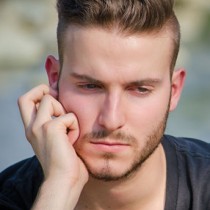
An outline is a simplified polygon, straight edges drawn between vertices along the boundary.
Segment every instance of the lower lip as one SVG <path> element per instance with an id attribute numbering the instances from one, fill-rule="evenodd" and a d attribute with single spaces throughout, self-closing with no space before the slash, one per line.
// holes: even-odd
<path id="1" fill-rule="evenodd" d="M 93 143 L 92 145 L 94 146 L 94 150 L 95 149 L 98 151 L 109 152 L 113 152 L 111 153 L 115 152 L 119 152 L 124 150 L 128 148 L 128 145 L 116 144 L 111 145 L 107 144 L 97 143 L 98 144 Z"/>

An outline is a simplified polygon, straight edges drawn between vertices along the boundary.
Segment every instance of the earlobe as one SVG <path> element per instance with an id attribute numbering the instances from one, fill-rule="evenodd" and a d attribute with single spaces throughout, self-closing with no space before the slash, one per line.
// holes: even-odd
<path id="1" fill-rule="evenodd" d="M 171 96 L 170 107 L 170 111 L 172 111 L 176 108 L 180 98 L 183 88 L 186 76 L 186 71 L 184 69 L 180 69 L 176 71 L 175 70 L 172 77 L 171 88 Z"/>
<path id="2" fill-rule="evenodd" d="M 48 56 L 45 63 L 45 67 L 47 74 L 50 87 L 54 88 L 57 87 L 57 83 L 58 83 L 60 67 L 59 60 L 57 60 L 54 56 L 50 55 L 51 56 Z"/>

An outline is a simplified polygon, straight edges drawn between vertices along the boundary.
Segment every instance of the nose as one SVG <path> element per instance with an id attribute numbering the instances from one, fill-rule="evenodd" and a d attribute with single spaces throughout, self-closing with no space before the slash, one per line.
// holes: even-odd
<path id="1" fill-rule="evenodd" d="M 119 129 L 123 127 L 125 123 L 125 114 L 123 110 L 123 106 L 122 102 L 121 97 L 115 94 L 112 95 L 108 95 L 105 99 L 101 107 L 101 109 L 98 118 L 98 122 L 100 126 L 107 130 L 112 131 Z"/>

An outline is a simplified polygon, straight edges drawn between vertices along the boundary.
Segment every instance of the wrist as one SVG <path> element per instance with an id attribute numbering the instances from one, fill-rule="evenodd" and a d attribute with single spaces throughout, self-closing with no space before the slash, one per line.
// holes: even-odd
<path id="1" fill-rule="evenodd" d="M 73 181 L 69 178 L 62 176 L 59 177 L 54 175 L 49 177 L 45 179 L 40 189 L 38 196 L 34 205 L 33 210 L 47 209 L 56 210 L 73 210 L 75 207 L 79 199 L 82 190 L 84 185 L 81 185 L 80 183 Z"/>

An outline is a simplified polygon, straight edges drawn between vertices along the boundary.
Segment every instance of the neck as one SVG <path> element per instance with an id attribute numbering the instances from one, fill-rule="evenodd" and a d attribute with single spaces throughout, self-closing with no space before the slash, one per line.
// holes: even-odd
<path id="1" fill-rule="evenodd" d="M 161 144 L 155 151 L 134 174 L 131 175 L 131 176 L 119 181 L 106 182 L 90 178 L 83 191 L 79 200 L 78 205 L 76 209 L 107 210 L 105 209 L 125 210 L 130 209 L 134 210 L 137 209 L 164 209 L 165 194 L 166 182 L 166 166 L 165 155 Z M 159 208 L 156 206 L 160 206 Z"/>

